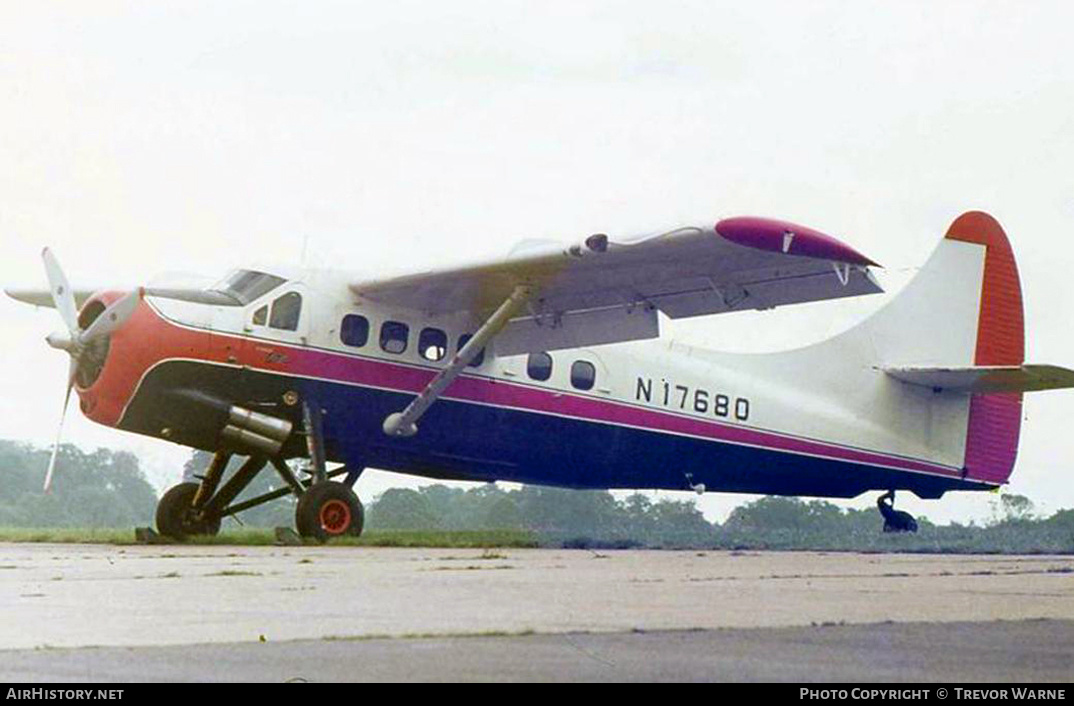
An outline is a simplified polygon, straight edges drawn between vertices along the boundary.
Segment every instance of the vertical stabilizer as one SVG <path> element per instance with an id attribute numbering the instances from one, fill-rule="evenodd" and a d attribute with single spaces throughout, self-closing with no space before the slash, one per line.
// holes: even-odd
<path id="1" fill-rule="evenodd" d="M 958 217 L 916 276 L 885 307 L 843 336 L 854 341 L 869 340 L 879 366 L 902 381 L 915 370 L 973 369 L 979 366 L 1022 366 L 1024 354 L 1024 320 L 1019 276 L 1009 241 L 997 221 L 983 212 L 968 212 Z M 935 459 L 960 466 L 965 479 L 992 484 L 1005 483 L 1013 468 L 1019 439 L 1022 392 L 972 392 L 952 390 L 929 400 L 926 406 L 907 413 L 927 419 L 939 419 L 940 409 L 946 422 L 927 431 L 922 443 L 936 451 Z M 877 422 L 913 429 L 913 421 L 889 419 Z M 894 406 L 911 410 L 912 401 L 905 398 Z"/>

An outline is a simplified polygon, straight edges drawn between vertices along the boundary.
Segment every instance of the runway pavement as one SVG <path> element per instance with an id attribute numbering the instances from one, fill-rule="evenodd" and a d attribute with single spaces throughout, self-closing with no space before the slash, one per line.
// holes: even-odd
<path id="1" fill-rule="evenodd" d="M 1071 679 L 1074 671 L 1074 557 L 647 551 L 398 549 L 341 547 L 113 546 L 0 544 L 0 650 L 0 677 L 7 679 L 220 679 L 281 680 L 289 675 L 315 679 L 755 679 L 942 678 Z M 309 669 L 287 669 L 297 654 Z M 439 664 L 437 669 L 404 665 Z"/>
<path id="2" fill-rule="evenodd" d="M 997 621 L 981 623 L 890 623 L 870 625 L 608 633 L 300 641 L 153 647 L 93 648 L 0 652 L 0 680 L 21 682 L 232 681 L 252 682 L 425 681 L 642 681 L 939 682 L 966 684 L 985 682 L 1070 682 L 1072 674 L 1071 656 L 1074 651 L 1074 621 Z"/>

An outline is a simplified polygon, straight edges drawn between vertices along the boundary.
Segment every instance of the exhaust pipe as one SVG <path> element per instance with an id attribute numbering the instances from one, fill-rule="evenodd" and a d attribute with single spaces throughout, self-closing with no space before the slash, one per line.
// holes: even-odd
<path id="1" fill-rule="evenodd" d="M 228 420 L 221 433 L 221 438 L 233 445 L 242 448 L 249 448 L 271 457 L 277 455 L 293 430 L 292 422 L 249 410 L 233 404 L 228 411 Z"/>

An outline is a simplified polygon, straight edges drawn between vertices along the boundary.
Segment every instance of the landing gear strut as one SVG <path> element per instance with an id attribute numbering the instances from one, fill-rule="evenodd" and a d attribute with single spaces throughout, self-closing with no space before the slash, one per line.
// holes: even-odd
<path id="1" fill-rule="evenodd" d="M 891 490 L 877 498 L 877 506 L 884 519 L 883 532 L 916 532 L 918 528 L 917 523 L 913 516 L 906 512 L 894 509 L 895 491 Z"/>
<path id="2" fill-rule="evenodd" d="M 231 456 L 230 452 L 218 452 L 214 457 L 200 483 L 184 482 L 168 490 L 158 503 L 156 515 L 157 530 L 161 534 L 179 539 L 194 535 L 216 535 L 219 531 L 222 518 L 234 512 L 228 505 L 247 486 L 266 464 L 266 458 L 252 455 L 217 491 Z"/>
<path id="3" fill-rule="evenodd" d="M 166 492 L 159 501 L 156 511 L 156 521 L 157 529 L 160 534 L 179 539 L 194 535 L 216 535 L 220 527 L 220 517 L 210 518 L 202 516 L 195 510 L 194 499 L 200 487 L 198 483 L 186 482 L 173 487 Z"/>
<path id="4" fill-rule="evenodd" d="M 156 514 L 157 531 L 162 535 L 181 540 L 196 535 L 217 535 L 222 519 L 290 494 L 298 496 L 299 500 L 296 512 L 296 526 L 300 535 L 322 541 L 337 536 L 359 536 L 364 524 L 364 509 L 351 487 L 363 469 L 344 466 L 331 471 L 324 470 L 321 482 L 315 469 L 309 479 L 299 480 L 281 458 L 271 459 L 272 464 L 286 482 L 286 486 L 238 503 L 232 502 L 268 463 L 264 457 L 252 456 L 221 486 L 222 479 L 231 453 L 218 452 L 200 482 L 184 482 L 168 490 L 158 503 Z M 342 483 L 329 480 L 342 475 L 348 476 Z"/>
<path id="5" fill-rule="evenodd" d="M 328 482 L 322 411 L 316 401 L 306 400 L 303 404 L 303 419 L 306 432 L 307 450 L 310 461 L 311 484 L 299 497 L 295 518 L 296 528 L 301 536 L 313 538 L 321 542 L 333 537 L 361 535 L 364 523 L 364 510 L 352 487 L 361 471 L 349 472 L 344 483 Z"/>
<path id="6" fill-rule="evenodd" d="M 216 453 L 199 483 L 185 482 L 167 491 L 158 504 L 156 518 L 158 533 L 178 539 L 200 534 L 217 535 L 223 518 L 291 494 L 297 497 L 296 526 L 300 535 L 322 541 L 337 536 L 358 536 L 364 527 L 364 510 L 352 487 L 364 469 L 363 465 L 327 470 L 322 410 L 315 400 L 305 399 L 302 406 L 302 417 L 310 466 L 308 479 L 300 481 L 279 453 L 292 429 L 291 423 L 247 411 L 237 419 L 253 420 L 257 429 L 224 428 L 236 430 L 222 435 L 230 444 Z M 238 503 L 232 503 L 270 461 L 287 486 Z M 233 451 L 251 453 L 241 467 L 224 482 L 225 471 Z M 264 429 L 279 431 L 286 426 L 282 437 L 272 439 L 262 438 Z M 343 483 L 328 480 L 343 474 L 347 476 Z"/>

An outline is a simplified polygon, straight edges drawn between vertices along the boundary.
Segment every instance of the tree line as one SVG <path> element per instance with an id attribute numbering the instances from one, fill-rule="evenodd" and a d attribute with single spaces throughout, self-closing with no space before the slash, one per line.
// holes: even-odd
<path id="1" fill-rule="evenodd" d="M 0 440 L 0 527 L 119 527 L 151 524 L 155 510 L 156 492 L 146 479 L 135 456 L 129 452 L 98 449 L 92 452 L 85 452 L 73 445 L 65 444 L 60 447 L 52 490 L 48 495 L 41 490 L 51 450 L 39 449 L 24 443 Z"/>
<path id="2" fill-rule="evenodd" d="M 914 536 L 883 535 L 879 514 L 873 509 L 843 509 L 827 501 L 769 496 L 738 506 L 722 524 L 708 522 L 692 502 L 665 498 L 654 500 L 641 492 L 619 498 L 606 491 L 582 491 L 529 485 L 511 491 L 492 483 L 464 488 L 435 484 L 416 489 L 392 488 L 366 504 L 366 528 L 375 531 L 521 530 L 532 533 L 541 545 L 577 547 L 684 547 L 738 549 L 791 549 L 1040 552 L 1074 552 L 1074 510 L 1062 510 L 1046 518 L 1037 516 L 1032 500 L 1016 494 L 998 495 L 993 504 L 993 517 L 986 523 L 936 525 L 919 517 L 920 531 Z M 157 497 L 132 454 L 101 449 L 89 453 L 63 444 L 52 494 L 40 491 L 49 451 L 10 441 L 0 441 L 0 527 L 126 527 L 152 524 Z M 237 521 L 253 527 L 291 526 L 295 499 L 288 497 L 244 512 Z M 283 482 L 272 472 L 261 473 L 239 499 L 280 487 Z M 183 470 L 187 479 L 204 470 L 210 455 L 195 450 Z M 242 460 L 234 458 L 229 468 L 233 470 Z"/>
<path id="3" fill-rule="evenodd" d="M 601 548 L 659 547 L 674 548 L 822 550 L 1020 553 L 1074 553 L 1074 510 L 1062 510 L 1046 518 L 1037 517 L 1030 499 L 1014 494 L 997 496 L 990 521 L 982 526 L 975 523 L 938 525 L 919 517 L 920 532 L 908 536 L 882 533 L 882 519 L 875 509 L 843 509 L 827 501 L 775 496 L 763 497 L 735 508 L 724 523 L 709 523 L 692 502 L 667 499 L 653 500 L 639 492 L 618 500 L 608 491 L 581 491 L 529 485 L 512 492 L 491 484 L 468 489 L 431 485 L 416 490 L 395 488 L 384 492 L 368 510 L 367 528 L 400 530 L 521 529 L 535 533 L 541 545 Z"/>

